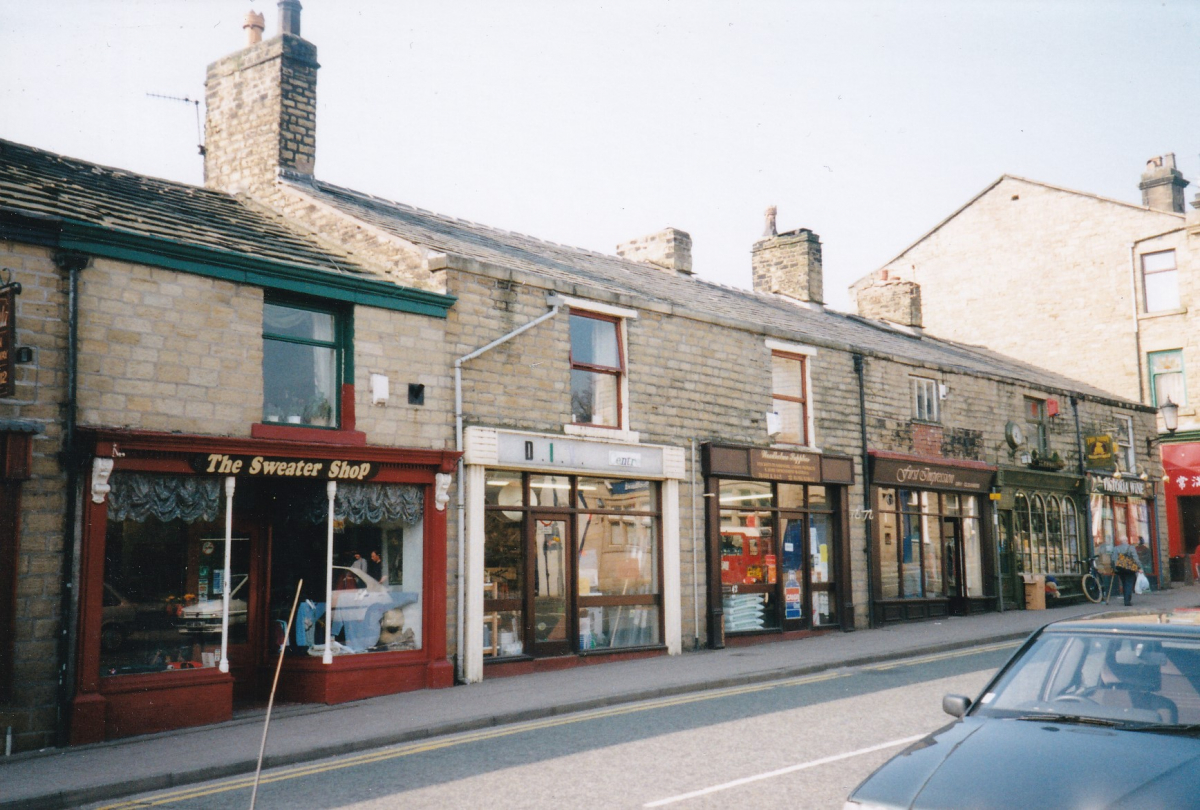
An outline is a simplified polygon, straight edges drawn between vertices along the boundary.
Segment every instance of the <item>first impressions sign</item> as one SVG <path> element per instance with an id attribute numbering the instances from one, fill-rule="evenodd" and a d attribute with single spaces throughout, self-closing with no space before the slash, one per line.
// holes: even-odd
<path id="1" fill-rule="evenodd" d="M 379 471 L 380 464 L 374 462 L 337 459 L 306 459 L 232 455 L 217 453 L 192 455 L 189 463 L 196 473 L 205 474 L 259 478 L 265 477 L 315 480 L 362 481 L 372 479 Z"/>

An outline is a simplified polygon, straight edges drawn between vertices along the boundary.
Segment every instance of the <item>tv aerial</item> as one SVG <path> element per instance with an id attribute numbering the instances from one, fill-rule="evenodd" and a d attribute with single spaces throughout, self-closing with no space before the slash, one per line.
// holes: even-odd
<path id="1" fill-rule="evenodd" d="M 191 104 L 194 106 L 196 120 L 197 138 L 197 146 L 199 155 L 203 157 L 206 153 L 201 128 L 199 108 L 200 106 L 200 101 L 186 97 L 180 97 L 147 92 L 146 95 L 149 97 Z"/>

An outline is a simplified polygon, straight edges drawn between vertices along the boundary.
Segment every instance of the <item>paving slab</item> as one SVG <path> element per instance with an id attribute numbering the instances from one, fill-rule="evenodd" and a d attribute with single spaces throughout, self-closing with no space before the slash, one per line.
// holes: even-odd
<path id="1" fill-rule="evenodd" d="M 585 666 L 521 676 L 490 679 L 478 684 L 399 694 L 333 706 L 293 705 L 278 707 L 273 711 L 264 767 L 294 764 L 381 746 L 640 700 L 801 675 L 842 667 L 855 666 L 1022 638 L 1049 621 L 1121 608 L 1119 598 L 1109 606 L 1088 603 L 1039 611 L 1018 610 L 897 625 L 877 629 L 828 633 L 816 637 Z M 254 771 L 261 739 L 264 710 L 242 712 L 230 722 L 78 747 L 26 753 L 0 760 L 0 807 L 4 810 L 53 810 Z M 1200 586 L 1192 585 L 1137 596 L 1134 606 L 1161 609 L 1200 607 Z"/>

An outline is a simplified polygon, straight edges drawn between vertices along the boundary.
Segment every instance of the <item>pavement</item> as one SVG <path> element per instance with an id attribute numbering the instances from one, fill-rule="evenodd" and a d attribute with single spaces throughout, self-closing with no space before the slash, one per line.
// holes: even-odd
<path id="1" fill-rule="evenodd" d="M 1037 611 L 1015 610 L 848 632 L 836 631 L 808 638 L 577 667 L 559 671 L 492 679 L 476 684 L 393 695 L 339 705 L 286 705 L 273 709 L 263 768 L 291 765 L 372 748 L 642 700 L 809 674 L 826 670 L 870 664 L 1023 638 L 1049 621 L 1121 608 L 1119 597 L 1109 606 L 1088 603 Z M 0 758 L 0 810 L 35 810 L 66 808 L 255 771 L 266 709 L 239 712 L 230 722 L 66 749 L 51 749 Z M 1135 607 L 1167 610 L 1179 607 L 1200 607 L 1200 585 L 1177 586 L 1135 597 Z"/>

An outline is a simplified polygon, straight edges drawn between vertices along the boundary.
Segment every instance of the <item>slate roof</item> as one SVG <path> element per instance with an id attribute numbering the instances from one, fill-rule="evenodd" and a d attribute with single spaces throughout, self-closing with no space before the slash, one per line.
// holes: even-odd
<path id="1" fill-rule="evenodd" d="M 400 238 L 438 252 L 453 254 L 565 282 L 668 304 L 677 311 L 723 316 L 751 324 L 764 324 L 790 334 L 796 340 L 971 373 L 1002 378 L 1043 388 L 1076 393 L 1113 402 L 1136 404 L 1089 385 L 982 348 L 922 335 L 911 335 L 881 322 L 830 310 L 809 309 L 781 297 L 732 288 L 601 253 L 569 247 L 415 208 L 316 180 L 291 175 L 284 178 L 293 187 L 350 216 Z"/>
<path id="2" fill-rule="evenodd" d="M 382 276 L 358 263 L 343 251 L 288 226 L 276 216 L 230 194 L 110 168 L 0 139 L 0 207 L 27 213 L 81 222 L 132 235 L 164 239 L 192 246 L 227 251 L 313 269 L 355 275 Z"/>

